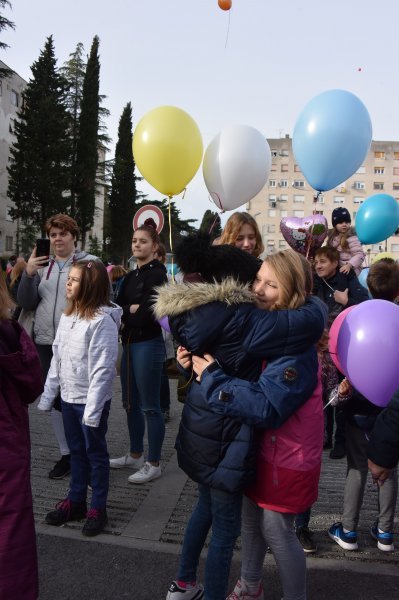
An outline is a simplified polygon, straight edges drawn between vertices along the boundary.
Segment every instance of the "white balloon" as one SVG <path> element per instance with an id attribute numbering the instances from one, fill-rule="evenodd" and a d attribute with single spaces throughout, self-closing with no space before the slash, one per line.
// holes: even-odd
<path id="1" fill-rule="evenodd" d="M 264 186 L 268 178 L 271 167 L 271 154 L 269 145 L 265 137 L 255 128 L 244 125 L 236 125 L 224 129 L 212 139 L 206 150 L 203 162 L 203 174 L 206 186 L 212 199 L 217 206 L 223 210 L 231 210 L 239 207 L 251 200 Z"/>

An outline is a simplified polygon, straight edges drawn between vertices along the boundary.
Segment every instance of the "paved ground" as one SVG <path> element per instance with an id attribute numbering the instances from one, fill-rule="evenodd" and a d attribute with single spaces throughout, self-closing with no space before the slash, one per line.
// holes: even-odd
<path id="1" fill-rule="evenodd" d="M 140 486 L 127 483 L 129 470 L 112 470 L 108 508 L 110 522 L 105 533 L 90 541 L 80 534 L 81 522 L 54 529 L 44 523 L 44 516 L 67 492 L 68 480 L 54 481 L 48 479 L 47 473 L 57 458 L 57 450 L 48 415 L 40 413 L 33 406 L 30 411 L 32 447 L 32 482 L 41 578 L 41 600 L 86 599 L 130 598 L 140 600 L 164 598 L 168 582 L 174 575 L 185 527 L 196 497 L 196 488 L 178 468 L 173 447 L 182 406 L 176 401 L 176 382 L 171 380 L 172 392 L 171 419 L 167 426 L 162 462 L 163 476 L 154 482 Z M 309 598 L 326 599 L 351 597 L 388 598 L 399 598 L 399 551 L 382 554 L 368 534 L 368 529 L 375 517 L 377 500 L 375 488 L 368 482 L 359 528 L 359 552 L 345 552 L 328 539 L 326 531 L 331 523 L 340 518 L 345 474 L 345 460 L 332 461 L 325 452 L 318 503 L 314 507 L 311 524 L 319 550 L 317 555 L 308 558 L 309 574 Z M 128 437 L 124 411 L 121 407 L 119 380 L 116 380 L 114 397 L 109 424 L 108 445 L 111 456 L 119 456 L 127 452 Z M 272 557 L 268 556 L 265 565 L 268 593 L 266 598 L 279 600 L 281 595 Z M 232 582 L 238 574 L 239 546 L 238 542 L 236 559 L 232 568 Z M 397 517 L 394 530 L 399 531 L 399 521 Z"/>

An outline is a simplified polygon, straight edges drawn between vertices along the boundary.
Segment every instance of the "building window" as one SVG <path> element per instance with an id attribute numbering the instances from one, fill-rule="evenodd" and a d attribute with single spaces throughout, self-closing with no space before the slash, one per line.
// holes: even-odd
<path id="1" fill-rule="evenodd" d="M 5 251 L 12 251 L 13 249 L 13 237 L 11 236 L 6 236 L 5 239 Z"/>
<path id="2" fill-rule="evenodd" d="M 280 240 L 279 243 L 279 248 L 281 249 L 285 249 L 287 246 L 286 242 L 282 240 Z"/>
<path id="3" fill-rule="evenodd" d="M 394 167 L 393 170 L 393 174 L 394 176 L 398 176 L 399 174 L 399 167 Z"/>
<path id="4" fill-rule="evenodd" d="M 275 246 L 275 241 L 273 240 L 268 240 L 267 245 L 270 246 Z"/>
<path id="5" fill-rule="evenodd" d="M 324 204 L 325 200 L 324 201 L 324 196 L 321 194 L 319 194 L 317 198 L 316 202 L 320 204 Z"/>
<path id="6" fill-rule="evenodd" d="M 360 166 L 356 172 L 356 173 L 360 174 L 364 174 L 366 171 L 366 169 L 364 165 L 363 165 L 361 166 Z"/>
<path id="7" fill-rule="evenodd" d="M 279 198 L 280 202 L 287 202 L 288 200 L 288 195 L 286 194 L 281 194 Z"/>
<path id="8" fill-rule="evenodd" d="M 269 180 L 269 187 L 276 187 L 276 180 Z"/>
<path id="9" fill-rule="evenodd" d="M 281 149 L 283 150 L 280 150 L 279 155 L 284 157 L 288 157 L 289 155 L 289 151 L 285 149 Z"/>
<path id="10" fill-rule="evenodd" d="M 304 202 L 305 198 L 305 196 L 303 195 L 294 195 L 294 202 Z"/>
<path id="11" fill-rule="evenodd" d="M 280 214 L 281 218 L 289 216 L 288 215 L 288 211 L 286 210 L 280 210 Z"/>
<path id="12" fill-rule="evenodd" d="M 315 214 L 322 215 L 324 214 L 324 211 L 322 210 L 317 210 L 316 209 Z"/>
<path id="13" fill-rule="evenodd" d="M 273 171 L 277 171 L 277 167 L 274 163 L 273 165 L 272 163 L 271 168 L 272 173 Z"/>
<path id="14" fill-rule="evenodd" d="M 268 216 L 271 217 L 275 217 L 276 215 L 276 210 L 274 209 L 269 209 L 268 212 Z"/>
<path id="15" fill-rule="evenodd" d="M 391 244 L 391 252 L 399 252 L 399 244 Z"/>
<path id="16" fill-rule="evenodd" d="M 293 183 L 293 187 L 300 188 L 304 188 L 305 186 L 305 182 L 302 180 L 295 180 Z"/>
<path id="17" fill-rule="evenodd" d="M 299 165 L 295 164 L 294 167 L 294 172 L 301 172 L 301 167 L 300 169 Z"/>
<path id="18" fill-rule="evenodd" d="M 382 182 L 374 182 L 373 185 L 373 189 L 376 190 L 383 190 L 384 188 L 384 183 Z"/>
<path id="19" fill-rule="evenodd" d="M 12 105 L 16 107 L 20 106 L 19 105 L 19 95 L 15 90 L 11 90 L 10 95 L 10 100 Z"/>
<path id="20" fill-rule="evenodd" d="M 353 188 L 358 190 L 362 190 L 365 189 L 365 183 L 361 181 L 355 181 L 353 184 Z"/>
<path id="21" fill-rule="evenodd" d="M 399 152 L 396 152 L 395 150 L 394 154 L 394 158 L 395 160 L 399 160 Z"/>
<path id="22" fill-rule="evenodd" d="M 374 167 L 374 174 L 384 174 L 384 172 L 385 168 L 383 167 Z"/>
<path id="23" fill-rule="evenodd" d="M 276 202 L 277 200 L 277 196 L 274 194 L 269 194 L 269 198 L 268 196 L 269 202 L 273 201 Z"/>
<path id="24" fill-rule="evenodd" d="M 354 203 L 357 204 L 362 204 L 364 202 L 364 198 L 363 197 L 359 197 L 355 196 L 353 200 Z"/>
<path id="25" fill-rule="evenodd" d="M 385 159 L 385 152 L 381 151 L 375 151 L 374 154 L 375 158 L 378 159 Z"/>
<path id="26" fill-rule="evenodd" d="M 288 169 L 288 164 L 281 164 L 281 172 L 288 172 L 289 168 Z"/>
<path id="27" fill-rule="evenodd" d="M 278 156 L 278 151 L 276 150 L 271 150 L 271 155 L 274 159 L 275 158 Z"/>
<path id="28" fill-rule="evenodd" d="M 338 204 L 343 204 L 344 202 L 344 197 L 338 196 L 334 196 L 333 199 L 333 203 Z"/>
<path id="29" fill-rule="evenodd" d="M 393 190 L 399 190 L 399 182 L 394 182 L 393 185 Z"/>
<path id="30" fill-rule="evenodd" d="M 297 217 L 304 217 L 304 211 L 302 210 L 294 210 L 294 216 Z"/>
<path id="31" fill-rule="evenodd" d="M 275 233 L 275 224 L 269 224 L 267 227 L 268 234 L 269 233 Z"/>
<path id="32" fill-rule="evenodd" d="M 284 188 L 288 187 L 288 180 L 281 180 L 279 184 L 281 188 L 282 187 L 286 187 Z"/>

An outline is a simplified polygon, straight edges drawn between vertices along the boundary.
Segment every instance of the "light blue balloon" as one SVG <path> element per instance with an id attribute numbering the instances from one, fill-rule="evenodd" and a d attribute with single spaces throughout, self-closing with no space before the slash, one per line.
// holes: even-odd
<path id="1" fill-rule="evenodd" d="M 174 263 L 169 263 L 165 266 L 167 266 L 167 271 L 169 275 L 172 275 L 173 273 L 173 276 L 177 275 L 178 272 L 179 274 L 179 269 L 177 265 Z"/>
<path id="2" fill-rule="evenodd" d="M 368 290 L 367 282 L 367 278 L 369 271 L 369 267 L 367 267 L 362 269 L 358 277 L 358 279 L 360 283 L 364 288 Z"/>
<path id="3" fill-rule="evenodd" d="M 293 136 L 293 149 L 296 160 L 309 184 L 317 191 L 326 191 L 332 189 L 354 174 L 362 164 L 369 150 L 372 138 L 372 128 L 370 116 L 365 106 L 358 97 L 347 91 L 338 89 L 324 92 L 313 98 L 305 107 L 299 116 L 295 125 Z"/>
<path id="4" fill-rule="evenodd" d="M 356 231 L 361 243 L 366 244 L 374 244 L 382 241 L 394 234 L 399 224 L 399 202 L 393 197 L 387 194 L 377 194 L 367 198 L 357 212 L 355 221 Z"/>

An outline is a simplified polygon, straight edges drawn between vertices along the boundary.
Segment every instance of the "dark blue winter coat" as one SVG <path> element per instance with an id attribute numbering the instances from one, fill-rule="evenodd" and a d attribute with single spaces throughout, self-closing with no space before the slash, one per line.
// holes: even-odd
<path id="1" fill-rule="evenodd" d="M 193 354 L 202 355 L 207 351 L 214 356 L 227 375 L 249 380 L 245 383 L 257 382 L 261 374 L 263 360 L 273 361 L 273 368 L 268 367 L 264 385 L 265 392 L 271 400 L 264 414 L 263 427 L 278 427 L 301 405 L 310 397 L 317 383 L 318 362 L 314 344 L 320 337 L 326 324 L 327 310 L 323 302 L 314 297 L 298 310 L 268 312 L 255 308 L 254 297 L 247 288 L 231 280 L 226 280 L 219 284 L 204 283 L 171 285 L 158 289 L 159 293 L 155 308 L 157 318 L 168 315 L 172 332 L 176 340 Z M 216 413 L 208 404 L 202 385 L 193 380 L 186 400 L 176 443 L 179 465 L 193 480 L 229 492 L 241 491 L 253 480 L 255 473 L 255 451 L 253 443 L 253 427 L 223 413 Z M 221 391 L 221 398 L 228 400 L 229 391 Z M 210 368 L 219 370 L 217 364 Z"/>

